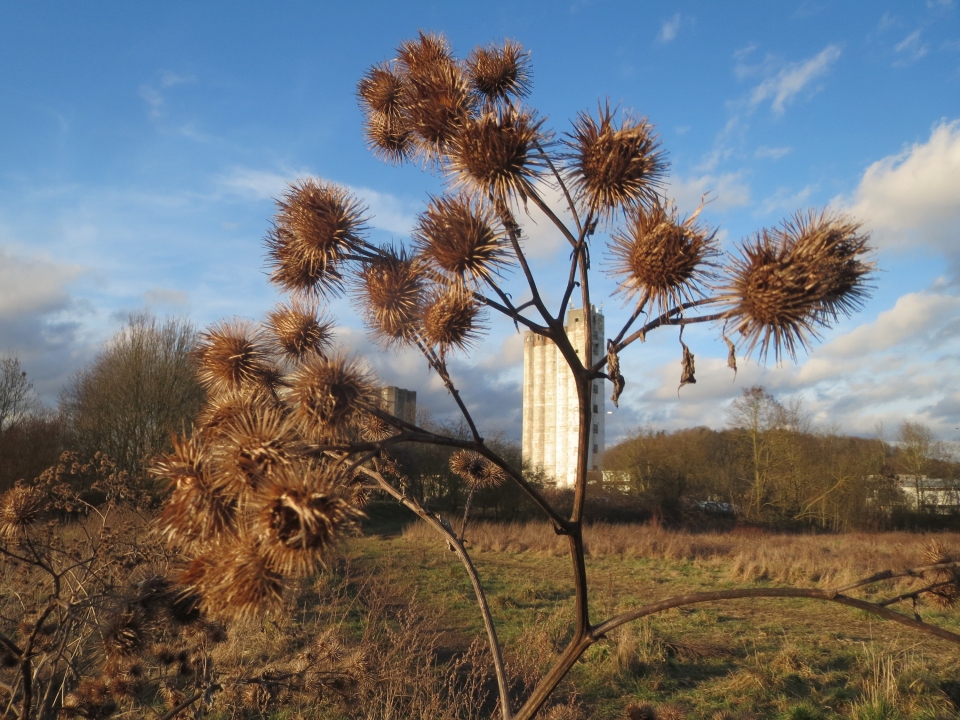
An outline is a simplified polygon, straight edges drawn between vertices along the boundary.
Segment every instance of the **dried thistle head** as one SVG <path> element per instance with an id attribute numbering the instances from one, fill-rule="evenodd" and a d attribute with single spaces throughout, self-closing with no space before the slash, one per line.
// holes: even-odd
<path id="1" fill-rule="evenodd" d="M 501 46 L 493 44 L 487 47 L 476 47 L 470 52 L 465 63 L 472 88 L 489 102 L 504 101 L 526 97 L 531 89 L 531 72 L 529 52 L 525 51 L 520 44 L 506 39 Z"/>
<path id="2" fill-rule="evenodd" d="M 402 101 L 404 90 L 404 76 L 395 70 L 387 63 L 380 63 L 370 67 L 358 84 L 357 95 L 362 105 L 371 113 L 377 113 L 395 119 L 401 115 L 403 108 Z"/>
<path id="3" fill-rule="evenodd" d="M 274 219 L 274 227 L 267 240 L 269 262 L 272 267 L 271 280 L 285 290 L 305 293 L 338 295 L 342 287 L 342 273 L 339 266 L 362 242 L 361 236 L 365 229 L 365 208 L 350 192 L 341 186 L 308 177 L 292 184 L 278 202 L 278 212 Z"/>
<path id="4" fill-rule="evenodd" d="M 470 486 L 475 489 L 494 487 L 502 483 L 505 478 L 502 469 L 481 455 L 472 451 L 461 449 L 451 455 L 449 463 L 451 471 L 460 477 Z"/>
<path id="5" fill-rule="evenodd" d="M 404 105 L 405 112 L 404 117 L 406 127 L 412 134 L 414 152 L 426 162 L 439 160 L 446 153 L 451 142 L 458 134 L 473 111 L 474 99 L 463 71 L 457 64 L 451 61 L 426 64 L 421 68 L 410 71 L 405 88 Z"/>
<path id="6" fill-rule="evenodd" d="M 106 682 L 100 678 L 87 678 L 80 679 L 77 689 L 65 695 L 61 712 L 66 717 L 91 718 L 99 720 L 108 717 L 117 711 L 117 704 Z"/>
<path id="7" fill-rule="evenodd" d="M 28 527 L 42 518 L 49 505 L 49 499 L 42 488 L 18 484 L 5 492 L 0 498 L 0 539 L 13 539 L 23 534 Z"/>
<path id="8" fill-rule="evenodd" d="M 159 523 L 160 531 L 174 545 L 188 547 L 211 542 L 236 533 L 236 497 L 222 486 L 211 479 L 210 474 L 208 449 L 196 435 L 189 438 L 173 438 L 173 452 L 158 461 L 150 468 L 153 475 L 170 483 L 171 491 L 163 510 Z"/>
<path id="9" fill-rule="evenodd" d="M 396 434 L 397 431 L 395 427 L 378 416 L 371 414 L 364 414 L 361 418 L 359 426 L 361 435 L 365 440 L 376 442 L 384 440 Z"/>
<path id="10" fill-rule="evenodd" d="M 378 256 L 365 264 L 359 278 L 358 294 L 363 304 L 366 323 L 378 339 L 386 345 L 410 341 L 416 334 L 416 320 L 420 312 L 425 276 L 423 262 L 417 258 L 409 258 L 403 250 L 397 252 L 385 247 Z"/>
<path id="11" fill-rule="evenodd" d="M 269 406 L 253 406 L 241 411 L 224 430 L 214 450 L 215 462 L 214 482 L 226 488 L 228 493 L 241 497 L 261 486 L 278 469 L 291 465 L 299 451 L 299 439 L 291 419 L 277 409 Z"/>
<path id="12" fill-rule="evenodd" d="M 201 595 L 203 609 L 212 615 L 234 620 L 241 620 L 258 614 L 279 604 L 284 589 L 282 576 L 272 568 L 254 540 L 247 539 L 217 546 L 215 557 L 206 556 L 195 560 L 184 577 L 185 584 L 189 583 Z"/>
<path id="13" fill-rule="evenodd" d="M 417 39 L 403 41 L 397 49 L 397 61 L 404 72 L 415 74 L 454 63 L 451 46 L 442 33 L 426 33 L 419 30 Z"/>
<path id="14" fill-rule="evenodd" d="M 425 212 L 419 216 L 413 234 L 418 253 L 452 280 L 475 283 L 492 282 L 493 278 L 506 263 L 507 255 L 506 237 L 491 207 L 479 198 L 465 194 L 458 194 L 432 198 Z"/>
<path id="15" fill-rule="evenodd" d="M 422 322 L 423 337 L 428 344 L 439 349 L 441 357 L 451 350 L 466 351 L 479 340 L 484 328 L 479 318 L 480 307 L 470 291 L 462 286 L 456 285 L 435 291 L 425 305 Z"/>
<path id="16" fill-rule="evenodd" d="M 405 119 L 401 117 L 395 117 L 377 112 L 371 112 L 366 115 L 364 125 L 364 133 L 368 147 L 378 159 L 395 165 L 399 165 L 408 160 L 413 149 L 413 141 L 412 134 Z"/>
<path id="17" fill-rule="evenodd" d="M 925 565 L 936 565 L 953 562 L 954 558 L 944 543 L 938 539 L 934 538 L 927 541 L 922 548 L 922 560 Z"/>
<path id="18" fill-rule="evenodd" d="M 610 275 L 621 280 L 617 290 L 629 299 L 639 296 L 646 299 L 661 313 L 673 307 L 702 296 L 702 283 L 709 278 L 709 259 L 716 254 L 714 232 L 697 224 L 695 215 L 681 222 L 675 208 L 666 208 L 656 200 L 648 210 L 638 207 L 629 212 L 627 225 L 612 234 L 611 252 L 614 260 Z"/>
<path id="19" fill-rule="evenodd" d="M 198 378 L 204 386 L 217 394 L 262 387 L 271 383 L 275 372 L 269 362 L 269 357 L 260 331 L 248 322 L 240 320 L 216 323 L 201 335 L 196 354 L 198 361 Z"/>
<path id="20" fill-rule="evenodd" d="M 280 304 L 268 314 L 267 327 L 271 332 L 273 349 L 278 353 L 292 360 L 298 360 L 311 353 L 323 354 L 331 343 L 334 324 L 332 320 L 322 315 L 315 303 L 295 299 L 287 304 Z"/>
<path id="21" fill-rule="evenodd" d="M 326 552 L 339 535 L 352 527 L 361 514 L 338 493 L 336 470 L 324 468 L 314 478 L 304 479 L 300 474 L 288 473 L 278 476 L 257 497 L 252 526 L 262 554 L 272 568 L 284 575 L 305 575 L 315 570 L 318 563 L 322 563 Z"/>
<path id="22" fill-rule="evenodd" d="M 461 129 L 451 141 L 448 154 L 448 173 L 453 174 L 455 185 L 461 185 L 479 194 L 506 198 L 512 194 L 522 198 L 526 197 L 530 181 L 535 180 L 544 164 L 537 148 L 539 144 L 545 143 L 546 139 L 541 129 L 543 121 L 536 118 L 532 112 L 508 106 L 499 111 L 490 111 L 464 122 Z"/>
<path id="23" fill-rule="evenodd" d="M 102 630 L 102 642 L 104 651 L 108 658 L 118 658 L 135 657 L 141 655 L 146 645 L 148 632 L 143 614 L 136 608 L 128 607 L 109 616 Z"/>
<path id="24" fill-rule="evenodd" d="M 818 216 L 811 214 L 804 219 L 798 218 L 777 229 L 761 231 L 752 239 L 741 244 L 738 257 L 733 258 L 724 284 L 719 289 L 718 300 L 727 306 L 724 312 L 732 325 L 746 340 L 748 354 L 759 342 L 761 359 L 772 347 L 778 362 L 784 352 L 794 359 L 798 348 L 804 348 L 810 340 L 817 337 L 817 328 L 826 326 L 840 314 L 848 314 L 861 305 L 868 292 L 866 282 L 874 265 L 862 258 L 869 250 L 866 235 L 858 235 L 859 226 L 841 215 L 825 214 Z"/>
<path id="25" fill-rule="evenodd" d="M 646 120 L 625 116 L 618 128 L 614 120 L 614 112 L 607 103 L 605 107 L 598 107 L 597 119 L 585 113 L 579 113 L 572 132 L 563 143 L 570 149 L 565 155 L 566 164 L 565 172 L 571 183 L 578 201 L 584 209 L 598 219 L 611 219 L 618 211 L 630 208 L 651 206 L 656 199 L 667 165 L 652 127 Z"/>
<path id="26" fill-rule="evenodd" d="M 341 432 L 354 425 L 361 416 L 364 406 L 374 404 L 374 381 L 360 360 L 350 359 L 340 353 L 325 358 L 318 356 L 311 357 L 299 367 L 291 379 L 291 399 L 295 407 L 295 414 L 304 425 L 315 430 L 309 435 Z"/>

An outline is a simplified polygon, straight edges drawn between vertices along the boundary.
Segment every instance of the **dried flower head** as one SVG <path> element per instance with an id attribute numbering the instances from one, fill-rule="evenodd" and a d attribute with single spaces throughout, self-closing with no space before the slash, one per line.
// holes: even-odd
<path id="1" fill-rule="evenodd" d="M 420 259 L 407 257 L 405 251 L 395 252 L 389 248 L 384 248 L 378 257 L 365 264 L 359 278 L 358 294 L 363 303 L 366 323 L 378 339 L 386 345 L 410 341 L 416 334 L 416 321 L 420 312 L 424 282 L 424 266 Z"/>
<path id="2" fill-rule="evenodd" d="M 466 66 L 472 88 L 490 102 L 527 97 L 531 88 L 531 73 L 529 53 L 518 43 L 506 39 L 501 47 L 493 43 L 486 48 L 477 47 L 472 50 L 466 60 Z"/>
<path id="3" fill-rule="evenodd" d="M 485 328 L 479 320 L 480 307 L 470 291 L 462 286 L 455 285 L 445 289 L 438 289 L 429 299 L 424 308 L 422 326 L 424 340 L 430 345 L 438 348 L 442 356 L 451 350 L 465 351 L 477 342 Z"/>
<path id="4" fill-rule="evenodd" d="M 361 515 L 337 493 L 336 471 L 330 467 L 319 471 L 317 477 L 305 479 L 297 473 L 288 473 L 277 477 L 258 497 L 254 513 L 253 528 L 263 554 L 273 569 L 285 575 L 305 575 L 315 570 L 318 563 L 323 562 L 325 552 L 341 533 L 350 528 Z"/>
<path id="5" fill-rule="evenodd" d="M 267 238 L 269 262 L 272 267 L 271 280 L 285 290 L 307 293 L 337 295 L 342 288 L 342 273 L 339 266 L 362 242 L 361 236 L 365 229 L 365 208 L 349 191 L 338 185 L 307 177 L 292 184 L 277 204 L 279 209 L 274 219 L 274 228 Z"/>
<path id="6" fill-rule="evenodd" d="M 260 487 L 277 469 L 291 465 L 299 451 L 299 440 L 293 424 L 289 417 L 276 408 L 267 406 L 255 406 L 244 409 L 226 426 L 214 451 L 216 459 L 214 481 L 226 487 L 229 493 L 242 497 Z"/>
<path id="7" fill-rule="evenodd" d="M 412 133 L 415 152 L 425 161 L 435 161 L 446 154 L 450 143 L 457 135 L 470 116 L 474 106 L 474 98 L 461 68 L 453 62 L 443 62 L 423 67 L 410 73 L 405 89 L 404 104 L 405 111 L 404 118 L 407 129 Z"/>
<path id="8" fill-rule="evenodd" d="M 607 103 L 605 107 L 598 107 L 598 119 L 581 112 L 574 124 L 574 130 L 564 142 L 570 150 L 565 156 L 566 164 L 565 171 L 573 187 L 578 201 L 585 210 L 599 219 L 611 219 L 618 211 L 630 208 L 651 206 L 658 197 L 658 190 L 668 167 L 652 127 L 646 120 L 625 116 L 618 129 L 614 121 L 614 112 Z"/>
<path id="9" fill-rule="evenodd" d="M 268 314 L 267 326 L 271 332 L 273 349 L 279 353 L 293 360 L 298 360 L 311 353 L 322 354 L 331 345 L 334 323 L 329 318 L 322 316 L 314 303 L 295 299 L 287 304 L 280 304 Z"/>
<path id="10" fill-rule="evenodd" d="M 66 717 L 88 718 L 94 720 L 102 720 L 111 716 L 117 709 L 117 704 L 106 682 L 102 678 L 87 678 L 81 679 L 76 690 L 65 695 L 62 706 L 62 714 Z"/>
<path id="11" fill-rule="evenodd" d="M 161 531 L 172 544 L 180 546 L 191 546 L 202 544 L 235 534 L 236 497 L 210 478 L 208 450 L 197 435 L 187 438 L 174 437 L 173 442 L 173 452 L 153 465 L 150 472 L 160 479 L 167 480 L 171 486 L 171 492 L 161 516 L 159 524 Z"/>
<path id="12" fill-rule="evenodd" d="M 360 428 L 361 436 L 366 440 L 374 442 L 378 442 L 386 439 L 396 434 L 397 432 L 396 428 L 392 425 L 378 416 L 371 414 L 364 414 L 360 421 Z"/>
<path id="13" fill-rule="evenodd" d="M 313 434 L 338 433 L 350 427 L 361 417 L 364 406 L 374 403 L 373 379 L 360 361 L 348 358 L 340 353 L 326 358 L 317 356 L 310 358 L 299 367 L 291 379 L 291 400 L 295 406 L 295 412 L 302 423 L 315 429 Z"/>
<path id="14" fill-rule="evenodd" d="M 419 216 L 413 234 L 418 253 L 425 259 L 451 279 L 479 284 L 483 282 L 492 282 L 492 278 L 505 264 L 507 258 L 506 237 L 491 207 L 481 199 L 464 194 L 458 194 L 432 198 L 425 212 Z"/>
<path id="15" fill-rule="evenodd" d="M 18 484 L 5 492 L 0 498 L 0 538 L 13 539 L 23 534 L 26 529 L 42 517 L 49 504 L 49 499 L 41 487 L 31 487 Z"/>
<path id="16" fill-rule="evenodd" d="M 396 165 L 402 164 L 408 159 L 413 149 L 412 135 L 405 118 L 396 118 L 382 113 L 372 112 L 366 116 L 364 124 L 364 131 L 368 147 L 378 159 Z"/>
<path id="17" fill-rule="evenodd" d="M 449 463 L 451 471 L 460 477 L 473 488 L 483 488 L 494 487 L 502 483 L 505 478 L 502 469 L 478 453 L 467 450 L 459 450 L 451 455 Z"/>
<path id="18" fill-rule="evenodd" d="M 202 557 L 194 561 L 184 577 L 202 597 L 202 607 L 211 614 L 228 619 L 238 620 L 259 614 L 277 605 L 281 601 L 283 590 L 283 577 L 272 568 L 256 543 L 250 539 L 216 547 L 216 557 Z"/>
<path id="19" fill-rule="evenodd" d="M 102 631 L 102 642 L 105 654 L 112 658 L 121 658 L 139 656 L 145 647 L 147 639 L 147 630 L 143 615 L 137 608 L 128 607 L 109 616 Z"/>
<path id="20" fill-rule="evenodd" d="M 660 313 L 703 295 L 701 285 L 708 278 L 709 258 L 716 254 L 714 232 L 697 224 L 695 215 L 681 222 L 675 208 L 666 208 L 656 200 L 649 209 L 635 208 L 629 214 L 626 227 L 613 232 L 611 248 L 614 262 L 610 275 L 621 280 L 617 290 L 631 300 L 637 295 L 650 302 Z"/>
<path id="21" fill-rule="evenodd" d="M 728 306 L 724 313 L 733 326 L 747 341 L 747 354 L 759 343 L 762 359 L 772 346 L 778 362 L 784 352 L 795 359 L 797 349 L 805 347 L 811 338 L 817 338 L 817 328 L 826 326 L 840 314 L 848 314 L 861 305 L 868 292 L 867 280 L 874 264 L 861 259 L 869 250 L 866 235 L 858 235 L 859 226 L 841 215 L 825 214 L 818 216 L 810 214 L 786 223 L 781 228 L 760 231 L 752 240 L 740 244 L 740 255 L 732 260 L 725 284 L 720 287 L 719 300 Z"/>
<path id="22" fill-rule="evenodd" d="M 441 33 L 426 33 L 420 30 L 416 39 L 403 41 L 397 49 L 397 61 L 405 72 L 415 74 L 454 63 L 450 44 Z"/>
<path id="23" fill-rule="evenodd" d="M 217 394 L 260 387 L 271 383 L 275 370 L 270 366 L 268 352 L 263 344 L 260 331 L 247 321 L 236 320 L 232 322 L 216 323 L 202 334 L 196 352 L 198 360 L 198 378 L 203 385 Z"/>
<path id="24" fill-rule="evenodd" d="M 370 68 L 359 82 L 357 92 L 358 98 L 369 112 L 380 114 L 394 118 L 399 117 L 402 111 L 402 103 L 404 80 L 403 74 L 395 71 L 388 63 L 379 63 Z"/>
<path id="25" fill-rule="evenodd" d="M 544 163 L 536 146 L 547 141 L 541 130 L 542 122 L 531 112 L 509 106 L 497 112 L 490 111 L 463 123 L 461 130 L 450 143 L 448 172 L 454 176 L 455 183 L 481 194 L 505 198 L 512 194 L 525 199 L 530 181 L 536 179 Z"/>

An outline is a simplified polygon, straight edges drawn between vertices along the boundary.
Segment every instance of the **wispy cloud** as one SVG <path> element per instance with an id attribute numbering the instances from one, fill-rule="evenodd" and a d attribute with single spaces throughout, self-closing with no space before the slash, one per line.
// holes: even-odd
<path id="1" fill-rule="evenodd" d="M 753 89 L 750 100 L 752 105 L 758 105 L 771 99 L 771 109 L 778 114 L 785 112 L 785 106 L 816 79 L 825 74 L 841 55 L 841 49 L 835 45 L 830 45 L 815 56 L 804 61 L 788 64 L 773 76 L 766 79 Z"/>
<path id="2" fill-rule="evenodd" d="M 745 181 L 742 173 L 732 173 L 716 174 L 707 173 L 690 177 L 671 177 L 669 181 L 669 193 L 681 211 L 689 213 L 697 208 L 705 195 L 711 200 L 711 209 L 720 210 L 747 205 L 751 197 L 749 185 Z"/>
<path id="3" fill-rule="evenodd" d="M 777 160 L 792 152 L 792 148 L 788 147 L 773 147 L 761 146 L 755 151 L 754 156 L 759 159 L 766 159 Z"/>
<path id="4" fill-rule="evenodd" d="M 149 117 L 155 120 L 160 118 L 163 114 L 165 100 L 161 93 L 150 85 L 141 85 L 139 89 L 139 94 L 141 98 L 147 104 Z"/>
<path id="5" fill-rule="evenodd" d="M 658 42 L 665 44 L 670 42 L 676 39 L 682 21 L 680 12 L 671 18 L 663 22 L 657 37 Z"/>
<path id="6" fill-rule="evenodd" d="M 896 64 L 901 65 L 908 64 L 917 61 L 928 53 L 929 49 L 929 45 L 923 42 L 921 38 L 921 30 L 917 29 L 906 37 L 893 48 L 900 57 Z"/>
<path id="7" fill-rule="evenodd" d="M 755 214 L 760 216 L 764 215 L 768 215 L 775 212 L 791 212 L 808 204 L 811 195 L 815 187 L 808 185 L 798 191 L 792 191 L 787 188 L 778 188 L 776 192 L 763 200 Z"/>

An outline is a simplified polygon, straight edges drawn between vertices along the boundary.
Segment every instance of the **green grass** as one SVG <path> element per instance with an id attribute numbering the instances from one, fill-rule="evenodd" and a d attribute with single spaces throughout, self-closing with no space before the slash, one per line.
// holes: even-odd
<path id="1" fill-rule="evenodd" d="M 793 720 L 832 718 L 952 718 L 958 714 L 956 682 L 960 669 L 955 648 L 944 641 L 917 636 L 909 630 L 845 608 L 808 601 L 789 599 L 737 601 L 672 610 L 625 628 L 590 649 L 559 690 L 561 700 L 575 694 L 586 718 L 621 718 L 630 703 L 645 702 L 664 709 L 664 717 L 707 718 L 783 718 Z M 481 575 L 510 665 L 533 674 L 544 669 L 569 636 L 573 602 L 570 559 L 533 551 L 474 551 L 474 562 Z M 360 571 L 372 573 L 395 590 L 398 598 L 412 599 L 438 620 L 440 655 L 447 656 L 463 650 L 483 631 L 468 578 L 456 558 L 441 542 L 386 533 L 349 540 L 343 550 Z M 732 580 L 724 562 L 705 562 L 695 559 L 654 559 L 621 554 L 588 558 L 593 622 L 632 606 L 690 592 L 751 584 Z M 957 613 L 950 610 L 925 613 L 945 626 L 958 627 Z"/>

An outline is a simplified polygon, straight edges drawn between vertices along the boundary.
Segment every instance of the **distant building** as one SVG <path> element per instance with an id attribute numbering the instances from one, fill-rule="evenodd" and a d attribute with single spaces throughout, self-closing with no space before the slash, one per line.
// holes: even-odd
<path id="1" fill-rule="evenodd" d="M 381 405 L 382 409 L 400 419 L 410 423 L 416 423 L 416 391 L 403 389 L 396 386 L 387 386 L 379 389 Z"/>
<path id="2" fill-rule="evenodd" d="M 907 507 L 913 510 L 923 511 L 940 514 L 960 513 L 960 484 L 955 480 L 920 476 L 918 483 L 916 475 L 898 475 L 897 480 Z"/>
<path id="3" fill-rule="evenodd" d="M 531 332 L 524 332 L 524 343 L 522 457 L 529 467 L 542 470 L 560 486 L 575 483 L 579 424 L 579 406 L 573 376 L 553 342 Z M 599 470 L 605 442 L 605 416 L 603 379 L 592 383 L 590 398 L 591 418 L 589 433 L 587 470 Z M 568 311 L 565 331 L 579 354 L 583 351 L 585 340 L 585 311 L 581 308 Z M 604 339 L 604 317 L 591 306 L 592 339 L 590 364 L 605 356 Z"/>

